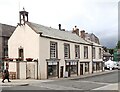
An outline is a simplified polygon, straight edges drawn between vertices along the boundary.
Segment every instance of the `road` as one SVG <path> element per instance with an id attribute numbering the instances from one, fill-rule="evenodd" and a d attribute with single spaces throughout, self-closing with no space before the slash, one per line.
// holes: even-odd
<path id="1" fill-rule="evenodd" d="M 118 72 L 116 71 L 108 74 L 100 75 L 99 75 L 92 77 L 85 78 L 79 79 L 80 78 L 74 79 L 70 79 L 58 80 L 42 82 L 32 83 L 28 86 L 21 86 L 7 87 L 3 87 L 2 90 L 100 90 L 102 89 L 102 91 L 105 87 L 109 87 L 113 90 L 118 90 Z M 112 86 L 113 88 L 113 89 L 111 88 Z"/>

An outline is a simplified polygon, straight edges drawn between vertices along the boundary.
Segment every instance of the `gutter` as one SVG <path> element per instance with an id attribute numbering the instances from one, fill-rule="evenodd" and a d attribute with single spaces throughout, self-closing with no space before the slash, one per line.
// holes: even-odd
<path id="1" fill-rule="evenodd" d="M 42 33 L 40 33 L 40 37 L 42 37 L 52 39 L 64 41 L 75 43 L 80 44 L 86 45 L 90 45 L 91 47 L 91 44 L 82 43 L 78 42 L 71 41 L 63 39 L 56 38 L 47 36 L 42 35 Z"/>

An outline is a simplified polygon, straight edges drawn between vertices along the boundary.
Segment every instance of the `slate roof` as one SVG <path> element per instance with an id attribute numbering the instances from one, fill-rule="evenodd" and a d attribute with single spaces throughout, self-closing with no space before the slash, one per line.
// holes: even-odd
<path id="1" fill-rule="evenodd" d="M 9 25 L 0 23 L 0 33 L 1 31 L 0 36 L 5 36 L 10 37 L 14 31 L 16 27 L 14 26 Z"/>
<path id="2" fill-rule="evenodd" d="M 85 40 L 87 41 L 93 45 L 93 46 L 97 46 L 101 47 L 103 46 L 99 44 L 89 40 Z"/>
<path id="3" fill-rule="evenodd" d="M 69 41 L 76 42 L 77 43 L 90 44 L 90 43 L 84 40 L 80 37 L 79 36 L 68 31 L 63 31 L 49 27 L 48 27 L 38 24 L 30 22 L 27 22 L 27 25 L 32 28 L 32 29 L 38 33 L 42 33 L 42 36 L 45 36 L 57 39 Z"/>
<path id="4" fill-rule="evenodd" d="M 109 52 L 105 52 L 104 51 L 103 56 L 114 56 L 109 53 Z"/>

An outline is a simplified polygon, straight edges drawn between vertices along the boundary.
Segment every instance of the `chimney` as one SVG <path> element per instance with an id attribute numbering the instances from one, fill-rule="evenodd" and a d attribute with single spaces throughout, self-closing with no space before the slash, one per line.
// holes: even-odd
<path id="1" fill-rule="evenodd" d="M 79 29 L 77 27 L 76 25 L 75 28 L 74 27 L 72 33 L 74 33 L 78 35 L 79 37 Z"/>
<path id="2" fill-rule="evenodd" d="M 80 36 L 81 38 L 85 39 L 85 30 L 81 30 L 80 33 L 81 33 Z"/>
<path id="3" fill-rule="evenodd" d="M 59 30 L 61 30 L 61 24 L 57 25 L 59 26 Z"/>

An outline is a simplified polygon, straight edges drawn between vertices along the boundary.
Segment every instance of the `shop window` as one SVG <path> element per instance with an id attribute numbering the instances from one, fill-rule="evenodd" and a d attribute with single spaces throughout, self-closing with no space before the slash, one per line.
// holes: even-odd
<path id="1" fill-rule="evenodd" d="M 53 77 L 57 77 L 58 75 L 58 68 L 59 70 L 57 62 L 50 62 L 52 63 L 48 63 L 48 78 Z"/>
<path id="2" fill-rule="evenodd" d="M 100 63 L 98 61 L 96 64 L 96 69 L 97 71 L 100 70 Z"/>
<path id="3" fill-rule="evenodd" d="M 85 72 L 89 72 L 89 63 L 85 63 Z"/>
<path id="4" fill-rule="evenodd" d="M 77 62 L 71 62 L 71 68 L 70 71 L 71 69 L 71 74 L 77 74 Z"/>
<path id="5" fill-rule="evenodd" d="M 77 74 L 78 70 L 77 71 L 78 67 L 78 63 L 76 62 L 66 62 L 66 70 L 68 73 L 69 78 L 71 74 Z"/>
<path id="6" fill-rule="evenodd" d="M 93 71 L 96 71 L 96 63 L 93 63 Z"/>

